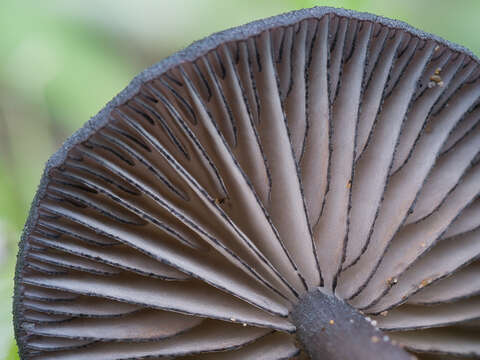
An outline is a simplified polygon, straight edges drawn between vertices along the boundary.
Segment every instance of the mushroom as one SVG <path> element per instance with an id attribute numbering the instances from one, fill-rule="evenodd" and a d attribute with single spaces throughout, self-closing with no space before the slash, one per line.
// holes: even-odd
<path id="1" fill-rule="evenodd" d="M 153 358 L 214 360 L 219 359 L 411 359 L 480 358 L 480 110 L 480 60 L 463 48 L 399 22 L 364 13 L 321 7 L 284 14 L 212 35 L 144 71 L 133 82 L 64 144 L 47 164 L 22 237 L 15 280 L 14 321 L 21 359 L 130 359 Z"/>

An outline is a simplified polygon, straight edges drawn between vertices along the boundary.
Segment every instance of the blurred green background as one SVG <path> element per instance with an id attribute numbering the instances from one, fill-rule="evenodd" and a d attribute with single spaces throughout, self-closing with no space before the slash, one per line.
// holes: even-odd
<path id="1" fill-rule="evenodd" d="M 142 70 L 196 40 L 215 32 L 253 20 L 300 8 L 322 5 L 341 7 L 370 12 L 405 21 L 414 26 L 461 44 L 480 54 L 479 0 L 327 0 L 323 1 L 299 0 L 87 0 L 80 1 L 65 0 L 0 0 L 0 359 L 18 359 L 11 323 L 11 301 L 13 289 L 13 275 L 19 237 L 46 160 L 63 141 L 128 84 L 132 77 Z"/>

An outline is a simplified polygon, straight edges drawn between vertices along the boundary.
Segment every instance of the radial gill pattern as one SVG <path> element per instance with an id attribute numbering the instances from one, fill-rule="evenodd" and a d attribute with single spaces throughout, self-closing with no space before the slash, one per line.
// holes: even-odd
<path id="1" fill-rule="evenodd" d="M 120 95 L 66 143 L 48 164 L 22 240 L 16 279 L 15 316 L 17 337 L 23 359 L 131 359 L 154 358 L 183 359 L 308 359 L 295 343 L 295 328 L 288 315 L 300 296 L 320 285 L 365 314 L 392 339 L 422 359 L 480 357 L 480 71 L 478 60 L 463 49 L 394 21 L 346 11 L 318 8 L 284 15 L 211 36 L 143 73 Z"/>

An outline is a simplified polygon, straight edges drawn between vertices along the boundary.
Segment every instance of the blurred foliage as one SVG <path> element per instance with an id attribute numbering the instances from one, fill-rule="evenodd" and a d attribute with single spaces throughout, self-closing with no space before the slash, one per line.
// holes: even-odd
<path id="1" fill-rule="evenodd" d="M 415 26 L 471 48 L 476 54 L 480 53 L 480 38 L 476 35 L 480 26 L 476 16 L 480 11 L 480 0 L 402 0 L 327 0 L 323 1 L 303 0 L 175 0 L 139 0 L 135 2 L 124 0 L 94 0 L 74 1 L 52 0 L 37 1 L 17 0 L 0 0 L 0 327 L 0 347 L 8 360 L 18 359 L 11 323 L 11 298 L 13 291 L 13 276 L 18 240 L 46 160 L 60 144 L 127 84 L 132 77 L 143 69 L 192 42 L 209 34 L 253 20 L 296 9 L 318 5 L 349 8 L 403 20 Z"/>

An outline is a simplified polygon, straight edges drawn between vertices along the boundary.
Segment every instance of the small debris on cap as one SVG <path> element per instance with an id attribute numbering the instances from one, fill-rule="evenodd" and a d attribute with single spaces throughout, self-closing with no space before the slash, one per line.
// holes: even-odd
<path id="1" fill-rule="evenodd" d="M 387 284 L 387 285 L 392 286 L 398 283 L 398 279 L 395 277 L 391 278 L 393 277 L 390 277 L 386 280 Z"/>
<path id="2" fill-rule="evenodd" d="M 225 198 L 214 198 L 216 199 L 214 201 L 216 205 L 220 205 L 224 204 L 225 200 Z"/>
<path id="3" fill-rule="evenodd" d="M 439 74 L 441 69 L 439 68 L 436 69 L 435 74 L 430 77 L 430 82 L 428 83 L 428 87 L 431 88 L 437 86 L 443 87 L 444 83 L 440 75 Z"/>
<path id="4" fill-rule="evenodd" d="M 419 286 L 419 288 L 422 288 L 428 285 L 432 282 L 432 279 L 428 278 L 423 280 L 422 280 Z"/>

